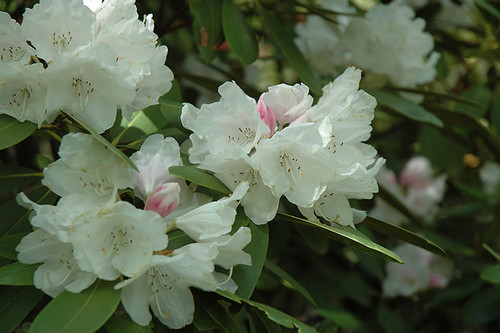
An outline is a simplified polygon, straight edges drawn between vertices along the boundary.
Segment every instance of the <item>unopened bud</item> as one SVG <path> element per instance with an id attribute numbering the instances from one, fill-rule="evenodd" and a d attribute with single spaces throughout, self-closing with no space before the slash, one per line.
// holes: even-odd
<path id="1" fill-rule="evenodd" d="M 161 217 L 166 217 L 178 206 L 179 202 L 180 188 L 179 184 L 175 183 L 167 183 L 160 185 L 156 188 L 148 199 L 144 210 L 156 211 Z"/>

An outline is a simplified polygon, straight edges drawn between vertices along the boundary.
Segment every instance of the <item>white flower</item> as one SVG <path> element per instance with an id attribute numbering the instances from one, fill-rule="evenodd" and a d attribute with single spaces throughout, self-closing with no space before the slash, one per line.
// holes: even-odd
<path id="1" fill-rule="evenodd" d="M 260 115 L 256 108 L 256 104 L 255 100 L 249 97 L 233 82 L 227 82 L 219 87 L 219 92 L 222 99 L 218 102 L 203 105 L 198 109 L 189 104 L 185 104 L 182 110 L 181 119 L 184 126 L 195 133 L 191 135 L 191 140 L 193 144 L 189 151 L 191 163 L 200 163 L 206 155 L 221 152 L 229 145 L 238 145 L 245 153 L 249 153 L 261 138 L 269 132 L 268 126 L 260 119 Z"/>
<path id="2" fill-rule="evenodd" d="M 281 84 L 269 87 L 268 92 L 264 93 L 262 99 L 263 103 L 273 112 L 280 125 L 288 124 L 294 121 L 308 110 L 311 106 L 313 102 L 313 97 L 309 93 L 309 88 L 302 83 L 291 86 L 285 84 Z"/>
<path id="3" fill-rule="evenodd" d="M 22 30 L 27 39 L 34 45 L 38 56 L 49 62 L 65 52 L 74 52 L 83 47 L 90 45 L 93 41 L 96 18 L 93 12 L 83 4 L 82 0 L 42 0 L 31 9 L 27 9 L 23 17 Z"/>
<path id="4" fill-rule="evenodd" d="M 180 151 L 178 143 L 174 139 L 169 137 L 165 138 L 160 134 L 156 134 L 148 137 L 142 145 L 140 150 L 134 153 L 130 158 L 138 168 L 139 172 L 133 170 L 134 180 L 133 188 L 136 195 L 146 202 L 151 194 L 159 185 L 175 181 L 181 184 L 184 183 L 178 177 L 170 175 L 169 171 L 169 167 L 182 165 L 182 161 L 180 157 Z"/>
<path id="5" fill-rule="evenodd" d="M 417 292 L 424 290 L 430 287 L 439 288 L 445 288 L 451 276 L 453 269 L 453 264 L 444 258 L 439 257 L 427 251 L 409 244 L 403 244 L 392 250 L 399 255 L 405 263 L 404 264 L 390 263 L 386 264 L 387 275 L 383 283 L 383 292 L 389 297 L 395 297 L 399 295 L 407 297 L 412 295 Z"/>
<path id="6" fill-rule="evenodd" d="M 256 151 L 251 157 L 252 161 L 261 174 L 263 183 L 270 188 L 276 198 L 285 195 L 289 201 L 300 206 L 309 207 L 318 199 L 320 195 L 326 188 L 328 182 L 332 179 L 336 164 L 322 147 L 323 142 L 315 124 L 307 123 L 288 127 L 276 133 L 272 138 L 261 140 Z"/>
<path id="7" fill-rule="evenodd" d="M 16 21 L 12 19 L 8 13 L 4 12 L 0 12 L 0 62 L 18 62 L 22 65 L 27 64 L 30 60 L 31 56 L 35 54 L 35 50 L 27 44 L 20 25 Z"/>
<path id="8" fill-rule="evenodd" d="M 242 250 L 243 248 L 251 242 L 251 232 L 249 228 L 245 227 L 241 227 L 232 235 L 223 235 L 208 242 L 216 246 L 218 253 L 214 261 L 215 264 L 224 268 L 229 269 L 234 266 L 239 264 L 248 265 L 252 265 L 252 259 L 250 255 Z"/>
<path id="9" fill-rule="evenodd" d="M 483 187 L 485 191 L 489 194 L 496 194 L 498 191 L 498 185 L 500 181 L 500 165 L 494 162 L 488 161 L 484 165 L 479 172 L 479 177 L 483 183 Z"/>
<path id="10" fill-rule="evenodd" d="M 221 199 L 217 201 L 205 204 L 175 219 L 176 227 L 183 231 L 196 241 L 203 241 L 221 236 L 230 232 L 236 215 L 237 200 L 239 200 L 244 196 L 248 189 L 248 183 L 242 182 L 235 190 L 231 197 Z"/>
<path id="11" fill-rule="evenodd" d="M 108 196 L 114 200 L 115 190 L 126 188 L 132 185 L 132 178 L 127 164 L 121 159 L 96 140 L 90 135 L 79 133 L 69 133 L 63 137 L 58 154 L 61 158 L 44 169 L 44 178 L 41 182 L 47 186 L 58 195 L 63 196 L 73 193 L 85 193 L 102 196 Z"/>

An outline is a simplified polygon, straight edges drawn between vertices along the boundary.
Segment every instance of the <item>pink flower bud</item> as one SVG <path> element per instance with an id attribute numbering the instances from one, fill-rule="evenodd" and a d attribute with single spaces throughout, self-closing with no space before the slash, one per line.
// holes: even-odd
<path id="1" fill-rule="evenodd" d="M 175 183 L 164 183 L 156 188 L 148 199 L 144 210 L 149 210 L 157 212 L 161 217 L 166 217 L 178 206 L 179 202 L 180 188 L 179 184 Z"/>
<path id="2" fill-rule="evenodd" d="M 270 129 L 269 137 L 273 136 L 274 133 L 276 128 L 277 123 L 275 114 L 271 111 L 271 109 L 264 104 L 263 98 L 265 94 L 262 94 L 259 99 L 258 103 L 257 104 L 257 109 L 260 113 L 260 117 L 266 124 Z"/>

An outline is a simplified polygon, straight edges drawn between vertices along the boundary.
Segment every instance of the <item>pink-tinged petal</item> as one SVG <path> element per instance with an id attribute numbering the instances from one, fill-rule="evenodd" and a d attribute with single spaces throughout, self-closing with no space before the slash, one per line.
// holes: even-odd
<path id="1" fill-rule="evenodd" d="M 179 202 L 180 188 L 179 184 L 175 183 L 166 183 L 157 187 L 153 192 L 146 203 L 145 210 L 155 211 L 162 217 L 166 217 L 178 206 Z"/>
<path id="2" fill-rule="evenodd" d="M 272 110 L 264 104 L 263 98 L 265 94 L 265 93 L 261 95 L 257 104 L 257 109 L 259 112 L 261 120 L 263 120 L 266 125 L 270 128 L 270 132 L 268 135 L 270 138 L 274 133 L 276 128 L 277 120 L 276 122 L 276 117 Z"/>
<path id="3" fill-rule="evenodd" d="M 442 288 L 446 287 L 448 283 L 448 279 L 445 277 L 439 274 L 434 274 L 430 277 L 429 284 L 430 286 L 436 288 Z"/>

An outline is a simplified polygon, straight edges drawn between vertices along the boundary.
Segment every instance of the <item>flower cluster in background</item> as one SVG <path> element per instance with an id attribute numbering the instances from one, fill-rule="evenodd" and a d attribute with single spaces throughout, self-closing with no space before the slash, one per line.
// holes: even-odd
<path id="1" fill-rule="evenodd" d="M 314 106 L 308 87 L 303 84 L 292 86 L 283 84 L 271 87 L 261 97 L 258 103 L 247 95 L 233 82 L 228 82 L 219 87 L 220 102 L 202 105 L 200 109 L 188 104 L 183 107 L 181 118 L 184 126 L 192 131 L 189 158 L 192 163 L 199 164 L 201 168 L 212 172 L 232 191 L 242 182 L 247 181 L 251 187 L 241 202 L 247 216 L 257 224 L 263 224 L 273 219 L 277 211 L 280 197 L 284 196 L 293 204 L 297 205 L 305 217 L 316 221 L 318 216 L 330 222 L 353 226 L 364 219 L 365 213 L 351 208 L 348 199 L 370 199 L 378 189 L 375 176 L 385 161 L 381 158 L 376 159 L 376 150 L 363 142 L 369 139 L 376 100 L 371 96 L 358 88 L 362 72 L 350 66 L 343 74 L 323 88 L 323 95 Z"/>
<path id="2" fill-rule="evenodd" d="M 134 1 L 89 1 L 92 10 L 80 0 L 43 0 L 31 9 L 26 9 L 21 26 L 2 11 L 0 18 L 1 49 L 0 54 L 0 113 L 5 113 L 21 121 L 27 120 L 40 125 L 44 122 L 52 122 L 62 109 L 85 122 L 100 133 L 112 126 L 116 117 L 116 109 L 120 107 L 124 116 L 129 118 L 133 112 L 158 102 L 158 98 L 170 89 L 173 74 L 165 64 L 167 46 L 156 46 L 158 36 L 152 31 L 154 24 L 151 16 L 146 17 L 144 23 L 139 20 Z"/>

